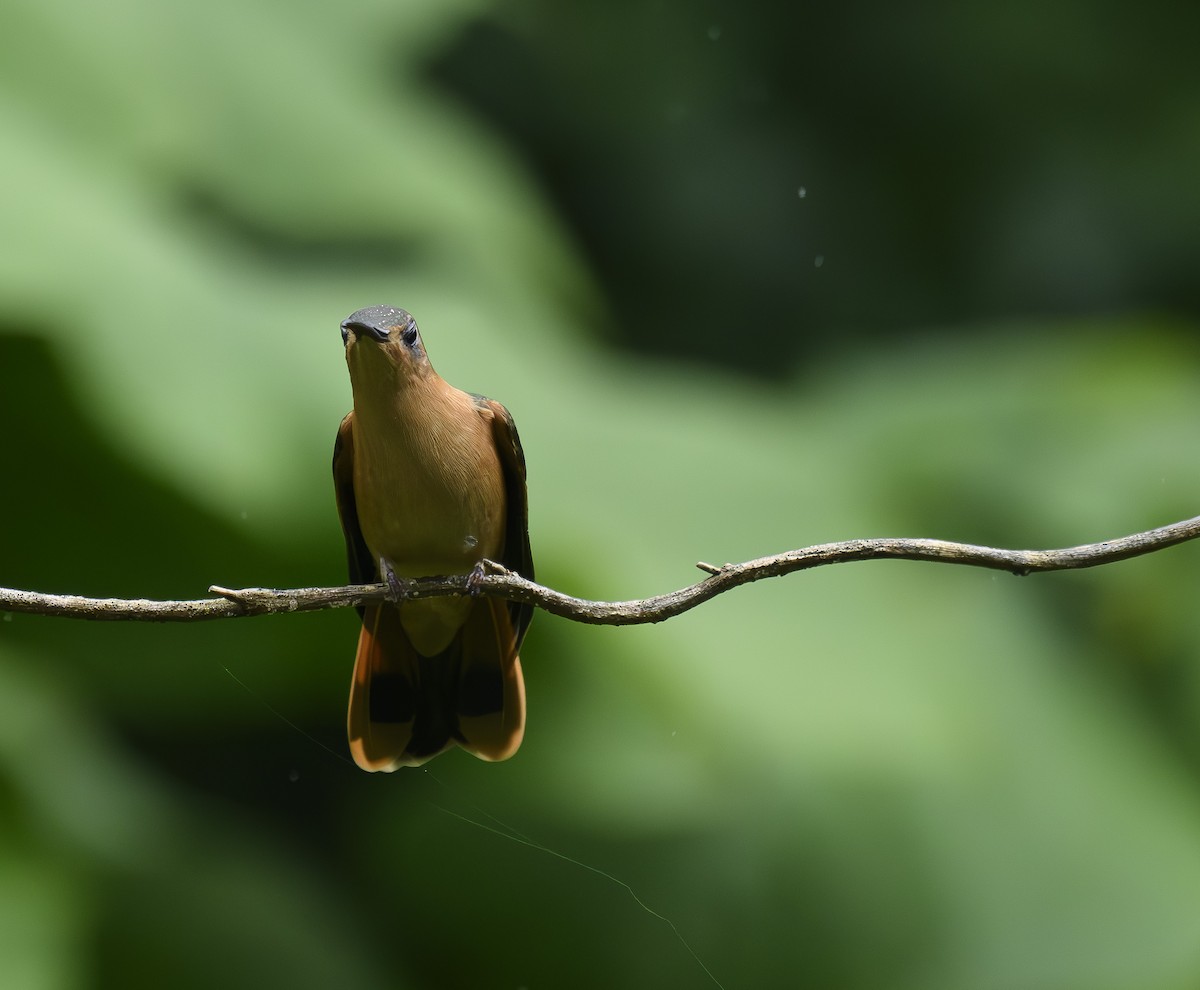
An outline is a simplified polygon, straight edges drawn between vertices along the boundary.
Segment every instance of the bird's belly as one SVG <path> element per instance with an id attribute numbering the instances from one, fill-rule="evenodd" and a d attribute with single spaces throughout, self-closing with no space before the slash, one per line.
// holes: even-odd
<path id="1" fill-rule="evenodd" d="M 407 578 L 468 573 L 484 556 L 499 556 L 492 521 L 468 513 L 449 511 L 442 505 L 437 511 L 426 506 L 387 515 L 369 528 L 364 521 L 364 538 L 376 559 L 384 558 L 398 576 Z M 424 656 L 436 656 L 448 647 L 466 621 L 469 611 L 476 603 L 469 597 L 440 597 L 404 602 L 400 606 L 402 626 L 415 649 Z"/>
<path id="2" fill-rule="evenodd" d="M 416 577 L 467 573 L 483 558 L 497 558 L 502 552 L 506 507 L 502 485 L 486 483 L 501 476 L 500 464 L 490 443 L 472 458 L 439 455 L 435 452 L 415 452 L 397 444 L 372 449 L 365 443 L 355 462 L 355 489 L 357 509 L 364 539 L 375 560 L 385 557 L 399 576 Z"/>
<path id="3" fill-rule="evenodd" d="M 484 557 L 498 555 L 499 547 L 494 528 L 488 519 L 474 517 L 464 513 L 421 511 L 408 511 L 398 506 L 395 511 L 371 521 L 361 519 L 364 538 L 376 561 L 383 557 L 389 562 L 398 576 L 413 578 L 440 575 L 462 574 L 470 571 Z"/>

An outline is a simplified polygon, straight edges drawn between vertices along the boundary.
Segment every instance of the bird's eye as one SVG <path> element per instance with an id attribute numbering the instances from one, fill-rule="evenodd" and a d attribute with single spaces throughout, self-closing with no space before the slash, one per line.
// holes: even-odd
<path id="1" fill-rule="evenodd" d="M 401 336 L 403 343 L 409 347 L 413 347 L 416 343 L 419 336 L 418 331 L 415 325 L 410 324 L 403 329 Z"/>

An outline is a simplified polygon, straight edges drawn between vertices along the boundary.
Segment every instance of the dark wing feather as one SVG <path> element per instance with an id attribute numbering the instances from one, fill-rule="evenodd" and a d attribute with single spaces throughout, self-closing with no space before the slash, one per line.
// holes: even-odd
<path id="1" fill-rule="evenodd" d="M 342 420 L 336 438 L 332 464 L 336 501 L 346 544 L 349 576 L 352 584 L 374 583 L 379 580 L 376 563 L 373 559 L 364 539 L 358 517 L 353 484 L 354 445 L 353 436 L 354 413 L 350 412 Z M 359 615 L 363 616 L 365 609 L 358 607 Z"/>
<path id="2" fill-rule="evenodd" d="M 523 451 L 515 424 L 509 411 L 500 403 L 477 394 L 471 393 L 477 407 L 490 411 L 493 437 L 503 470 L 507 505 L 507 514 L 504 551 L 500 563 L 531 581 L 535 580 L 534 569 L 529 538 L 526 470 Z M 527 604 L 510 602 L 508 606 L 518 650 L 533 615 L 534 608 Z"/>

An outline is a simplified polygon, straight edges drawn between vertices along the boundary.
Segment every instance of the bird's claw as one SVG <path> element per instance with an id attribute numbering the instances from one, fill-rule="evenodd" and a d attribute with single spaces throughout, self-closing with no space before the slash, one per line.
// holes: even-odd
<path id="1" fill-rule="evenodd" d="M 485 561 L 479 561 L 472 569 L 467 576 L 466 581 L 466 586 L 471 597 L 478 597 L 480 593 L 482 581 L 488 572 Z"/>
<path id="2" fill-rule="evenodd" d="M 503 565 L 489 559 L 485 558 L 477 562 L 467 577 L 466 582 L 467 589 L 472 597 L 477 597 L 481 591 L 483 578 L 490 575 L 501 576 L 510 576 L 515 573 Z"/>
<path id="3" fill-rule="evenodd" d="M 381 557 L 379 563 L 382 578 L 388 589 L 387 600 L 392 603 L 400 603 L 410 596 L 410 583 L 400 578 L 395 572 L 393 565 L 385 558 Z"/>

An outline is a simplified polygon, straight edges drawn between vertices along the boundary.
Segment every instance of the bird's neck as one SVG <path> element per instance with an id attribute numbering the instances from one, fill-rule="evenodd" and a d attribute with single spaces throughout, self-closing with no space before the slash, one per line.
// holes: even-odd
<path id="1" fill-rule="evenodd" d="M 452 387 L 430 369 L 426 374 L 388 377 L 365 376 L 353 380 L 356 438 L 365 448 L 368 457 L 377 452 L 369 449 L 377 446 L 388 450 L 390 458 L 405 450 L 418 458 L 442 450 L 448 438 L 444 435 L 448 424 L 458 422 L 465 394 Z"/>

